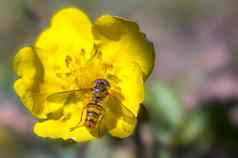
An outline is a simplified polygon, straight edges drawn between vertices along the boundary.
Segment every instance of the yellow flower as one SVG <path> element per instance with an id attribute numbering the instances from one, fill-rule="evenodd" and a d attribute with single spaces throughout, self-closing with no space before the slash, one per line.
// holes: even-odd
<path id="1" fill-rule="evenodd" d="M 141 104 L 144 98 L 144 81 L 150 74 L 153 68 L 154 62 L 154 50 L 153 46 L 140 31 L 138 25 L 134 22 L 119 17 L 115 17 L 108 15 L 104 15 L 98 18 L 93 25 L 87 15 L 82 11 L 76 8 L 67 8 L 59 11 L 52 18 L 50 26 L 41 33 L 33 46 L 25 47 L 18 52 L 14 59 L 13 66 L 14 70 L 19 78 L 14 82 L 14 89 L 24 105 L 39 121 L 34 124 L 34 131 L 38 136 L 52 138 L 73 139 L 77 141 L 84 141 L 91 140 L 109 133 L 113 136 L 122 138 L 127 137 L 132 134 L 136 124 L 136 117 Z M 108 86 L 97 83 L 98 81 L 107 82 Z"/>

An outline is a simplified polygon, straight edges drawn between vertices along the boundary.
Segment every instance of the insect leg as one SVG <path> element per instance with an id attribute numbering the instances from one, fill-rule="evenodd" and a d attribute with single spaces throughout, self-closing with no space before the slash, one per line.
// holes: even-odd
<path id="1" fill-rule="evenodd" d="M 70 132 L 74 131 L 75 129 L 84 125 L 83 117 L 84 117 L 86 110 L 87 112 L 87 108 L 86 105 L 83 109 L 79 123 L 75 126 L 70 129 Z"/>

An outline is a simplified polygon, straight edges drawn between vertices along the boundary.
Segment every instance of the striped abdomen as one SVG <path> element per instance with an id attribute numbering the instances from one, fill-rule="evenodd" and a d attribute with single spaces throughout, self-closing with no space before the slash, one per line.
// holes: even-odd
<path id="1" fill-rule="evenodd" d="M 104 108 L 100 105 L 97 103 L 88 103 L 87 106 L 86 111 L 87 113 L 85 123 L 86 127 L 90 128 L 94 128 L 96 127 L 99 120 L 103 117 L 104 113 Z"/>

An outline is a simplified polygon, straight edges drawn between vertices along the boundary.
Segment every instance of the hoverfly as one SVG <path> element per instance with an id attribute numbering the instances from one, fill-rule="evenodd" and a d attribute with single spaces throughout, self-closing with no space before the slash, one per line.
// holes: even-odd
<path id="1" fill-rule="evenodd" d="M 123 116 L 123 119 L 132 123 L 136 121 L 136 118 L 134 114 L 122 104 L 117 104 L 120 103 L 118 98 L 110 94 L 109 89 L 110 89 L 110 85 L 108 81 L 104 79 L 98 79 L 94 81 L 94 87 L 90 88 L 79 89 L 75 90 L 58 92 L 48 96 L 47 100 L 51 102 L 61 103 L 64 102 L 64 105 L 67 105 L 71 100 L 78 101 L 85 99 L 83 98 L 89 96 L 89 101 L 83 108 L 81 116 L 81 120 L 79 122 L 75 127 L 71 128 L 71 132 L 81 126 L 85 126 L 89 130 L 92 135 L 96 137 L 100 137 L 106 134 L 109 130 L 113 129 L 116 125 L 116 121 L 118 115 Z M 106 106 L 102 104 L 102 103 L 106 97 L 110 98 L 114 101 L 117 103 L 110 105 Z"/>

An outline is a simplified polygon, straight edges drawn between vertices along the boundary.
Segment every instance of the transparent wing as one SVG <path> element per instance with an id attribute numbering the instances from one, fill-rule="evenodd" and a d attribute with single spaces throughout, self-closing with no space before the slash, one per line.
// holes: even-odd
<path id="1" fill-rule="evenodd" d="M 125 121 L 129 123 L 133 123 L 136 119 L 136 117 L 133 112 L 124 105 L 121 102 L 119 98 L 116 95 L 112 96 L 111 94 L 110 98 L 110 102 L 109 100 L 110 104 L 109 107 L 112 112 L 120 115 Z"/>
<path id="2" fill-rule="evenodd" d="M 133 113 L 133 112 L 128 109 L 125 105 L 121 104 L 121 113 L 124 121 L 125 120 L 127 122 L 132 124 L 133 123 L 136 121 L 136 117 Z"/>
<path id="3" fill-rule="evenodd" d="M 49 102 L 60 103 L 65 103 L 71 101 L 75 101 L 75 102 L 83 100 L 85 97 L 89 97 L 90 94 L 92 90 L 90 88 L 86 88 L 84 89 L 75 90 L 67 91 L 57 92 L 52 94 L 47 97 L 47 99 Z"/>

